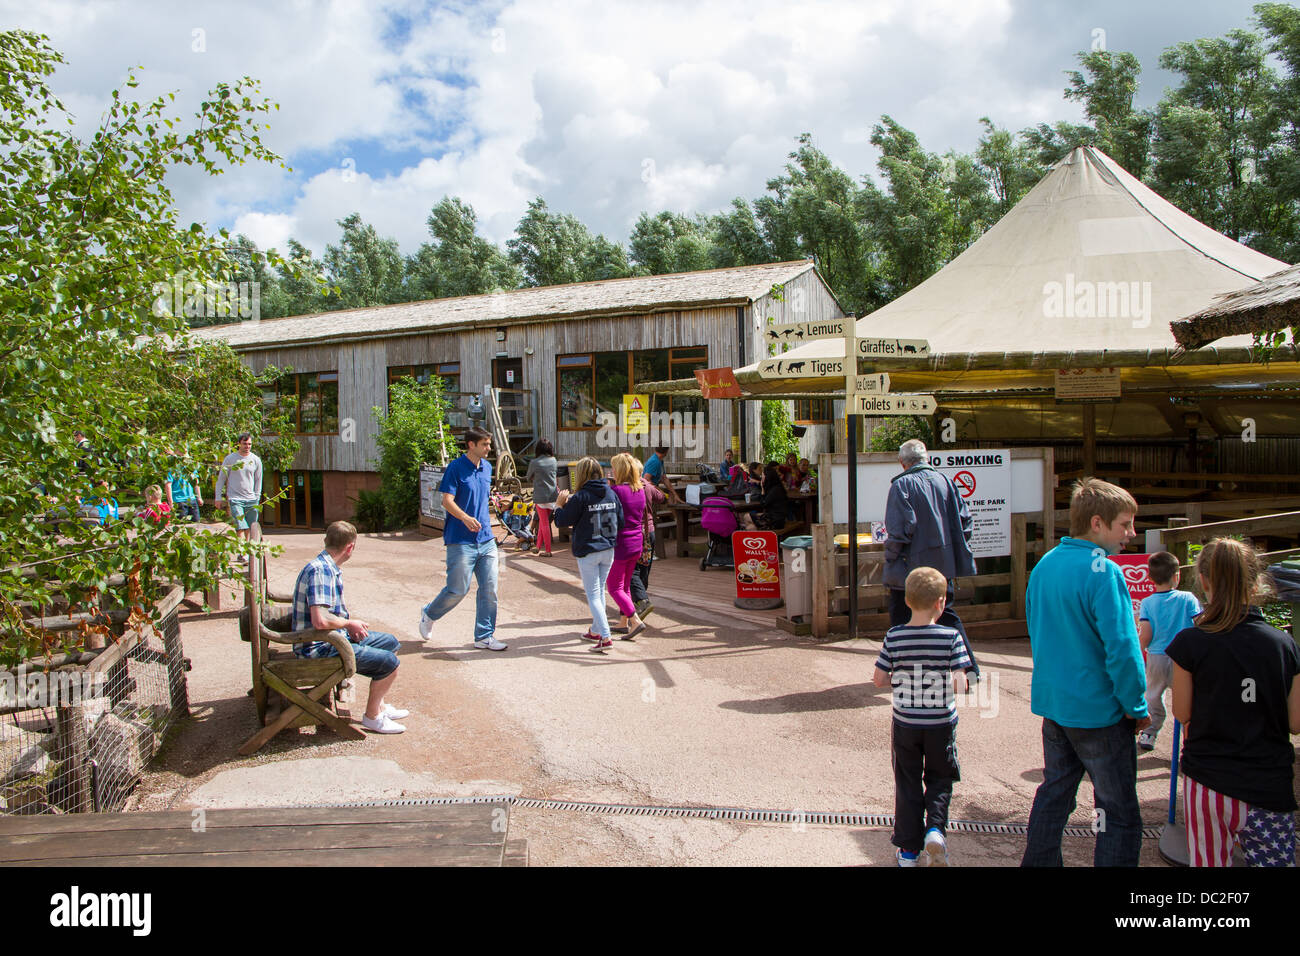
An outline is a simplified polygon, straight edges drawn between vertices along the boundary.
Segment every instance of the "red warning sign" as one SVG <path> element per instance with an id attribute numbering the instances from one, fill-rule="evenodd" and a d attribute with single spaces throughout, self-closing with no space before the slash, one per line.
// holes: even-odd
<path id="1" fill-rule="evenodd" d="M 974 475 L 969 471 L 962 470 L 956 473 L 953 477 L 953 481 L 963 498 L 969 498 L 974 494 L 976 487 L 976 480 Z"/>

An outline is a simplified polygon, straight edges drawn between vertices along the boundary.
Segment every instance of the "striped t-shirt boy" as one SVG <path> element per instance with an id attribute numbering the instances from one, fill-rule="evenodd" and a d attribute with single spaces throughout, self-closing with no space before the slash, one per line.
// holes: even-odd
<path id="1" fill-rule="evenodd" d="M 953 628 L 932 624 L 919 626 L 903 625 L 888 630 L 876 666 L 891 676 L 894 721 L 912 727 L 941 727 L 957 723 L 957 719 L 951 673 L 972 667 L 971 662 L 959 633 Z"/>

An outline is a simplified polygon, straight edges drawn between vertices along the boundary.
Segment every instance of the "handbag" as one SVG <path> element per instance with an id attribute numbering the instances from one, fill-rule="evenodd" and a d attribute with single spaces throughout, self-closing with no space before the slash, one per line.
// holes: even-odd
<path id="1" fill-rule="evenodd" d="M 645 507 L 643 511 L 642 523 L 643 543 L 641 554 L 637 562 L 638 566 L 648 566 L 652 563 L 654 555 L 654 537 L 655 531 L 653 509 L 648 491 L 642 489 L 645 500 Z"/>

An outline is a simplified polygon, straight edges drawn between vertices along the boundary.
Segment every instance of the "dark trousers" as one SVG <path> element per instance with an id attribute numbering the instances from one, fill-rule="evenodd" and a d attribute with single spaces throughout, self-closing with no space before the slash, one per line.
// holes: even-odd
<path id="1" fill-rule="evenodd" d="M 630 583 L 630 591 L 633 602 L 638 605 L 644 601 L 648 600 L 648 583 L 653 560 L 653 545 L 654 539 L 652 535 L 651 540 L 651 549 L 652 553 L 651 564 L 636 565 L 633 572 Z"/>
<path id="2" fill-rule="evenodd" d="M 906 852 L 919 853 L 923 846 L 924 832 L 933 827 L 945 832 L 953 783 L 961 779 L 955 739 L 956 724 L 925 728 L 906 725 L 895 719 L 892 723 L 892 759 L 895 781 L 895 823 L 892 843 Z"/>
<path id="3" fill-rule="evenodd" d="M 944 612 L 937 620 L 937 624 L 955 629 L 960 635 L 967 654 L 973 665 L 967 672 L 977 679 L 980 675 L 980 668 L 969 642 L 963 623 L 953 609 L 954 591 L 953 583 L 949 580 Z M 891 628 L 907 624 L 911 617 L 912 612 L 906 603 L 904 589 L 891 588 L 889 592 L 888 607 Z"/>
<path id="4" fill-rule="evenodd" d="M 1137 754 L 1133 720 L 1126 717 L 1113 725 L 1100 728 L 1072 728 L 1062 726 L 1049 719 L 1043 719 L 1044 780 L 1035 793 L 1028 828 L 1027 843 L 1021 866 L 1030 867 L 1062 867 L 1061 846 L 1063 831 L 1076 804 L 1077 787 L 1086 771 L 1093 783 L 1096 811 L 1093 824 L 1095 834 L 1094 867 L 1137 867 L 1142 844 L 1142 822 L 1136 789 Z"/>

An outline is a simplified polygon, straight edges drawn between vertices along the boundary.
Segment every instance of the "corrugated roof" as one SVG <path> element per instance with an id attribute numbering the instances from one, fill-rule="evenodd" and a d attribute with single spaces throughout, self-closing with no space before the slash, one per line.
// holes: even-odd
<path id="1" fill-rule="evenodd" d="M 774 284 L 787 282 L 815 267 L 811 259 L 796 261 L 684 273 L 596 281 L 348 310 L 193 329 L 195 338 L 223 340 L 235 350 L 274 347 L 472 327 L 667 311 L 678 309 L 747 304 L 765 295 Z"/>
<path id="2" fill-rule="evenodd" d="M 1185 348 L 1195 349 L 1226 336 L 1280 331 L 1288 327 L 1300 325 L 1300 264 L 1266 277 L 1259 282 L 1220 296 L 1215 303 L 1185 318 L 1171 323 L 1171 329 L 1178 343 Z"/>

